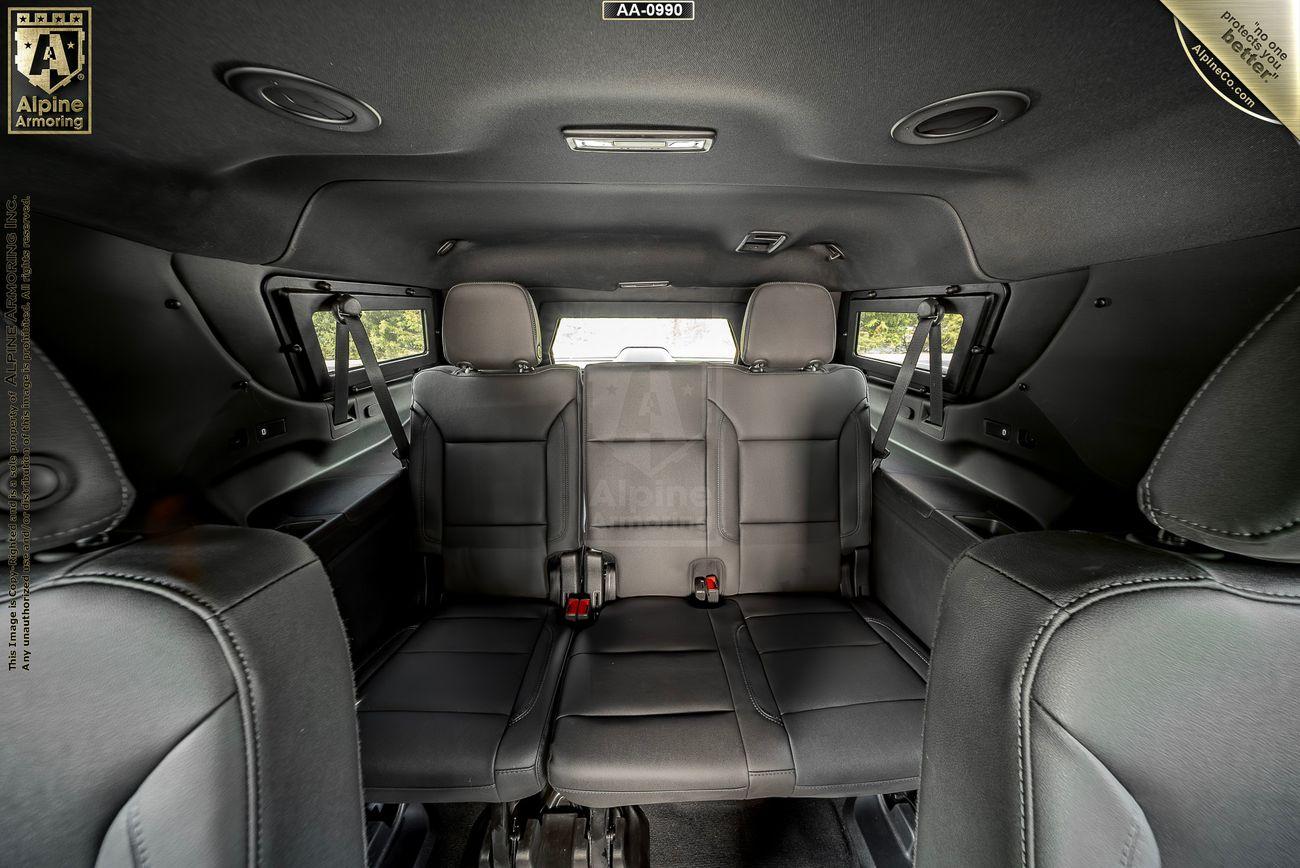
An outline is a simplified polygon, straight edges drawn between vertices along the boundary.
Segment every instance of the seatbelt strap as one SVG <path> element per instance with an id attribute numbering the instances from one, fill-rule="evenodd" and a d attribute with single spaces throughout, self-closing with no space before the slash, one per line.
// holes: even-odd
<path id="1" fill-rule="evenodd" d="M 930 348 L 930 405 L 928 419 L 932 424 L 942 425 L 943 418 L 942 325 L 943 303 L 933 296 L 922 301 L 918 308 L 918 321 L 910 340 L 888 400 L 872 442 L 873 472 L 889 454 L 888 445 L 890 436 L 903 401 L 918 364 L 922 349 L 928 336 Z"/>
<path id="2" fill-rule="evenodd" d="M 349 365 L 348 341 L 350 336 L 362 362 L 366 376 L 378 402 L 395 444 L 394 454 L 406 467 L 409 453 L 409 441 L 367 333 L 361 321 L 361 303 L 352 296 L 339 294 L 334 302 L 336 333 L 334 407 L 334 424 L 341 425 L 348 421 Z"/>

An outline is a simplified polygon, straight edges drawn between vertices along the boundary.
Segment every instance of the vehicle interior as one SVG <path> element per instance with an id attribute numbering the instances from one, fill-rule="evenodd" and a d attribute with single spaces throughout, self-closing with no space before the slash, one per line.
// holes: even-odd
<path id="1" fill-rule="evenodd" d="M 712 868 L 716 866 L 1294 866 L 1300 845 L 1300 150 L 1294 133 L 1230 107 L 1199 80 L 1161 3 L 697 2 L 690 21 L 604 21 L 601 3 L 229 3 L 201 6 L 141 2 L 94 7 L 94 133 L 84 136 L 7 136 L 2 146 L 7 215 L 30 213 L 29 243 L 30 305 L 7 299 L 8 670 L 0 688 L 0 865 Z M 16 608 L 24 546 L 31 593 Z"/>

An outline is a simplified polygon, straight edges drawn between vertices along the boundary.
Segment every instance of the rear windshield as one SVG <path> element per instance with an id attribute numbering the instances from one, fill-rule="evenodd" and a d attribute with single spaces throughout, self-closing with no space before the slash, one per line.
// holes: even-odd
<path id="1" fill-rule="evenodd" d="M 555 363 L 583 366 L 590 362 L 632 361 L 733 362 L 737 348 L 728 322 L 725 318 L 660 317 L 625 317 L 583 318 L 565 317 L 559 321 L 552 349 Z"/>

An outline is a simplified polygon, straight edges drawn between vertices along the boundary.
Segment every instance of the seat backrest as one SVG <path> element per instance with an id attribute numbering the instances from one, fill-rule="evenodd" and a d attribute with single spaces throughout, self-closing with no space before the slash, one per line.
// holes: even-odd
<path id="1" fill-rule="evenodd" d="M 586 366 L 584 377 L 585 480 L 587 509 L 585 533 L 587 546 L 609 552 L 618 560 L 618 596 L 660 595 L 683 596 L 691 592 L 691 563 L 708 555 L 705 410 L 708 367 L 702 364 L 646 363 L 599 363 Z"/>
<path id="2" fill-rule="evenodd" d="M 1139 503 L 1149 519 L 1166 531 L 1219 551 L 1205 557 L 1086 534 L 1050 532 L 1005 536 L 975 546 L 954 566 L 945 588 L 931 662 L 926 714 L 916 866 L 1064 866 L 1110 864 L 1133 866 L 1294 865 L 1300 842 L 1300 501 L 1300 302 L 1298 289 L 1243 339 L 1194 396 L 1158 453 L 1140 486 Z"/>
<path id="3" fill-rule="evenodd" d="M 459 284 L 447 292 L 442 322 L 444 355 L 453 365 L 420 371 L 413 380 L 412 448 L 410 470 L 421 545 L 428 552 L 441 555 L 444 587 L 450 592 L 546 598 L 546 560 L 551 553 L 577 548 L 580 530 L 580 491 L 579 369 L 567 366 L 541 367 L 540 329 L 533 300 L 521 286 L 505 283 Z"/>
<path id="4" fill-rule="evenodd" d="M 619 596 L 690 594 L 694 575 L 717 572 L 725 594 L 780 591 L 835 591 L 840 583 L 841 555 L 869 542 L 869 435 L 865 376 L 856 368 L 825 365 L 835 349 L 835 310 L 827 290 L 810 284 L 765 284 L 752 294 L 741 339 L 742 365 L 690 364 L 595 364 L 587 366 L 584 399 L 588 544 L 610 552 L 617 559 Z"/>
<path id="5" fill-rule="evenodd" d="M 143 541 L 108 546 L 98 535 L 111 531 L 129 510 L 133 494 L 102 431 L 59 372 L 36 350 L 32 362 L 33 495 L 30 549 L 37 554 L 28 597 L 19 588 L 14 612 L 20 617 L 15 656 L 0 693 L 0 834 L 7 864 L 31 866 L 181 864 L 197 866 L 289 865 L 360 866 L 365 860 L 355 702 L 347 643 L 325 571 L 304 543 L 281 533 L 214 526 Z"/>

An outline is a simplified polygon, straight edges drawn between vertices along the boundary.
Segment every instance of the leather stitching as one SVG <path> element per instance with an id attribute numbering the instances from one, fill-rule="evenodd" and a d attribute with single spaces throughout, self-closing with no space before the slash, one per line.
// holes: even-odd
<path id="1" fill-rule="evenodd" d="M 1120 863 L 1123 868 L 1130 868 L 1135 852 L 1135 846 L 1139 825 L 1136 819 L 1132 823 L 1120 855 Z"/>
<path id="2" fill-rule="evenodd" d="M 752 687 L 747 675 L 739 645 L 739 634 L 742 629 L 747 629 L 747 625 L 743 621 L 735 630 L 733 640 L 736 646 L 736 656 L 748 696 L 754 709 L 764 718 L 783 727 L 783 722 L 779 715 L 774 715 L 763 708 L 758 701 L 753 692 Z"/>
<path id="3" fill-rule="evenodd" d="M 543 665 L 537 684 L 525 708 L 509 720 L 508 726 L 512 726 L 524 719 L 533 709 L 542 691 L 546 678 L 546 666 Z M 554 645 L 555 636 L 551 625 L 548 621 L 543 625 L 547 638 L 546 651 L 542 658 L 549 658 Z"/>
<path id="4" fill-rule="evenodd" d="M 851 531 L 841 534 L 842 539 L 855 536 L 860 530 L 864 514 L 863 501 L 864 503 L 863 490 L 871 476 L 863 473 L 862 450 L 862 437 L 856 437 L 854 443 L 856 464 L 855 468 L 857 509 L 855 525 Z M 857 419 L 859 429 L 865 429 L 861 433 L 865 434 L 869 431 L 863 419 L 863 411 L 867 409 L 865 398 L 861 405 L 853 411 L 853 416 Z"/>
<path id="5" fill-rule="evenodd" d="M 1086 591 L 1058 605 L 1047 619 L 1042 622 L 1032 641 L 1018 679 L 1017 737 L 1018 747 L 1018 786 L 1020 799 L 1021 863 L 1026 868 L 1030 865 L 1028 817 L 1033 796 L 1027 785 L 1026 767 L 1028 763 L 1027 750 L 1028 731 L 1027 714 L 1028 690 L 1032 688 L 1032 681 L 1028 679 L 1031 664 L 1041 657 L 1059 627 L 1084 609 L 1096 602 L 1098 597 L 1117 588 L 1133 588 L 1127 593 L 1136 593 L 1170 586 L 1214 589 L 1222 589 L 1226 593 L 1239 593 L 1261 597 L 1300 599 L 1300 594 L 1272 592 L 1232 585 L 1210 576 L 1187 575 L 1152 577 L 1112 582 Z M 1070 611 L 1073 606 L 1081 604 L 1076 610 Z"/>
<path id="6" fill-rule="evenodd" d="M 1290 293 L 1242 338 L 1199 388 L 1182 412 L 1157 452 L 1143 480 L 1143 504 L 1151 521 L 1159 526 L 1156 515 L 1163 516 L 1202 530 L 1239 538 L 1252 538 L 1268 536 L 1288 529 L 1300 523 L 1300 516 L 1275 527 L 1246 532 L 1227 530 L 1200 523 L 1174 513 L 1159 509 L 1154 504 L 1151 482 L 1165 451 L 1196 404 L 1233 358 L 1256 337 L 1260 330 L 1291 303 L 1300 291 L 1298 287 Z"/>
<path id="7" fill-rule="evenodd" d="M 918 779 L 914 777 L 910 778 L 887 779 L 819 785 L 795 784 L 795 791 L 822 790 L 844 790 L 878 786 L 884 784 L 906 784 L 914 782 Z"/>
<path id="8" fill-rule="evenodd" d="M 43 352 L 33 345 L 33 353 L 44 361 L 48 369 L 58 381 L 86 420 L 102 447 L 119 485 L 120 503 L 119 508 L 107 515 L 73 527 L 62 529 L 48 534 L 34 535 L 30 538 L 32 542 L 54 539 L 61 539 L 105 522 L 110 522 L 110 528 L 122 520 L 130 505 L 129 485 L 117 459 L 103 431 L 80 397 L 67 380 Z"/>
<path id="9" fill-rule="evenodd" d="M 138 803 L 133 801 L 127 807 L 125 822 L 125 827 L 127 834 L 129 849 L 133 864 L 142 868 L 148 868 L 148 856 L 143 837 L 143 833 L 140 820 Z"/>
<path id="10" fill-rule="evenodd" d="M 726 528 L 725 514 L 723 508 L 723 486 L 724 482 L 723 467 L 723 449 L 722 426 L 725 421 L 736 434 L 734 425 L 718 406 L 719 418 L 718 428 L 719 434 L 717 457 L 717 481 L 718 526 L 719 534 L 731 542 L 739 543 L 739 539 L 730 535 Z"/>
<path id="11" fill-rule="evenodd" d="M 669 789 L 612 791 L 581 789 L 559 785 L 555 788 L 561 793 L 578 793 L 586 795 L 609 795 L 626 796 L 644 793 L 649 794 L 705 793 L 745 793 L 749 787 L 697 788 Z"/>
<path id="12" fill-rule="evenodd" d="M 894 635 L 901 642 L 924 662 L 928 662 L 928 657 L 888 623 L 879 619 L 870 616 L 862 615 L 865 621 L 869 623 L 878 625 L 884 628 Z"/>
<path id="13" fill-rule="evenodd" d="M 574 405 L 575 401 L 569 401 L 556 418 L 560 428 L 561 452 L 561 515 L 562 523 L 559 530 L 555 535 L 548 537 L 548 542 L 556 541 L 564 537 L 567 532 L 568 526 L 569 491 L 569 472 L 567 434 L 567 426 L 564 420 L 564 414 L 570 405 Z"/>

